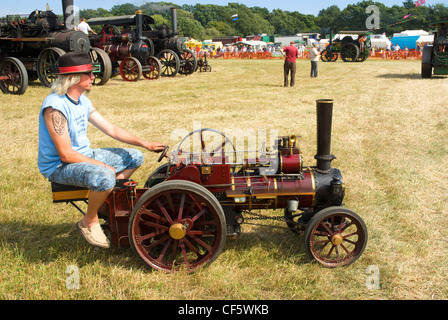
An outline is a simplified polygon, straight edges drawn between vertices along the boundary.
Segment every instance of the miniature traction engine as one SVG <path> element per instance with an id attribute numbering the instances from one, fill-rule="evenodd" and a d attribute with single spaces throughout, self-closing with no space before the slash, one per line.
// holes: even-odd
<path id="1" fill-rule="evenodd" d="M 214 261 L 222 251 L 226 240 L 240 237 L 241 226 L 250 215 L 285 221 L 287 229 L 303 237 L 307 252 L 311 258 L 328 267 L 348 266 L 361 256 L 367 243 L 367 229 L 362 219 L 354 212 L 342 206 L 345 190 L 341 172 L 336 168 L 331 167 L 331 161 L 336 158 L 330 153 L 333 100 L 317 100 L 317 166 L 303 166 L 301 153 L 295 136 L 280 137 L 276 140 L 277 152 L 268 160 L 261 158 L 251 159 L 247 158 L 240 162 L 229 161 L 239 152 L 228 137 L 215 129 L 199 129 L 188 134 L 171 152 L 170 161 L 156 169 L 148 178 L 143 188 L 137 188 L 134 181 L 120 181 L 100 211 L 109 226 L 113 243 L 118 246 L 130 246 L 142 261 L 153 268 L 169 272 L 184 268 L 189 272 Z M 205 133 L 213 133 L 221 137 L 217 147 L 206 146 Z M 191 139 L 198 135 L 201 145 L 200 152 L 191 152 Z M 268 216 L 263 212 L 280 208 Z M 167 150 L 158 158 L 161 162 Z M 71 201 L 67 199 L 56 199 L 60 201 Z"/>

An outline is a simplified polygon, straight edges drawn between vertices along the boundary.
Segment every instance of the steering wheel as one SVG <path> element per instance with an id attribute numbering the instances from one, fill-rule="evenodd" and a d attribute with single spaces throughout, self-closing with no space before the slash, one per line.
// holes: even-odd
<path id="1" fill-rule="evenodd" d="M 160 156 L 157 161 L 160 162 L 161 162 L 161 161 L 165 156 L 169 148 L 169 146 L 166 146 L 164 150 L 162 152 Z"/>

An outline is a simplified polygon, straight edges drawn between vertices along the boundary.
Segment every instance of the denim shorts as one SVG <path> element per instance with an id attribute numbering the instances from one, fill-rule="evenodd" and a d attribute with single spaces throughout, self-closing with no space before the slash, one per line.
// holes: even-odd
<path id="1" fill-rule="evenodd" d="M 114 187 L 116 182 L 116 175 L 112 170 L 104 166 L 91 164 L 83 162 L 81 163 L 62 163 L 52 174 L 49 178 L 50 182 L 81 187 L 95 191 L 105 191 Z M 110 166 L 115 168 L 117 174 L 126 169 L 131 169 L 139 167 L 143 164 L 143 155 L 141 151 L 135 149 L 119 148 L 102 148 L 100 149 L 92 149 L 92 154 L 90 158 L 103 162 Z"/>

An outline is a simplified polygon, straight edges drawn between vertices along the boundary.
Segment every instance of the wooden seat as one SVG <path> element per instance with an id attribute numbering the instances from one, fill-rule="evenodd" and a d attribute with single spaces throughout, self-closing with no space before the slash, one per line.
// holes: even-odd
<path id="1" fill-rule="evenodd" d="M 89 190 L 82 187 L 78 187 L 60 184 L 52 182 L 51 185 L 53 197 L 53 203 L 63 202 L 80 201 L 84 201 L 88 199 L 89 194 Z"/>

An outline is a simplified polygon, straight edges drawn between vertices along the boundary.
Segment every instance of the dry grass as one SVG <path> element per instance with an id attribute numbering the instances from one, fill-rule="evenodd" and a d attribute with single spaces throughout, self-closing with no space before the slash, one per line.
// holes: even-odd
<path id="1" fill-rule="evenodd" d="M 157 140 L 173 145 L 180 137 L 169 138 L 176 129 L 191 131 L 196 120 L 203 126 L 224 131 L 228 129 L 277 129 L 281 135 L 299 134 L 305 165 L 314 165 L 316 133 L 315 99 L 334 98 L 332 153 L 338 157 L 332 164 L 341 169 L 347 186 L 346 206 L 363 216 L 369 231 L 369 243 L 363 255 L 355 264 L 345 268 L 328 269 L 308 260 L 300 237 L 286 230 L 245 225 L 240 240 L 228 240 L 221 256 L 210 266 L 191 274 L 165 274 L 145 269 L 129 248 L 117 248 L 96 251 L 87 245 L 74 228 L 81 215 L 71 206 L 52 204 L 49 184 L 41 176 L 36 167 L 38 110 L 49 90 L 36 83 L 31 84 L 24 96 L 0 95 L 0 154 L 2 183 L 0 190 L 0 299 L 448 299 L 447 205 L 448 201 L 448 121 L 446 90 L 448 83 L 446 78 L 420 79 L 420 61 L 367 61 L 361 64 L 337 63 L 319 63 L 319 79 L 309 79 L 309 61 L 299 61 L 296 88 L 282 88 L 282 60 L 222 60 L 210 61 L 214 72 L 165 78 L 152 82 L 127 83 L 116 77 L 103 87 L 95 87 L 90 97 L 99 111 L 112 121 L 149 140 Z M 157 165 L 157 155 L 146 153 L 146 163 L 133 177 L 142 184 Z M 366 289 L 366 267 L 377 265 L 380 272 L 380 290 Z M 80 271 L 80 289 L 68 290 L 65 285 L 68 265 L 76 265 Z M 121 145 L 91 128 L 90 135 L 94 147 Z"/>

